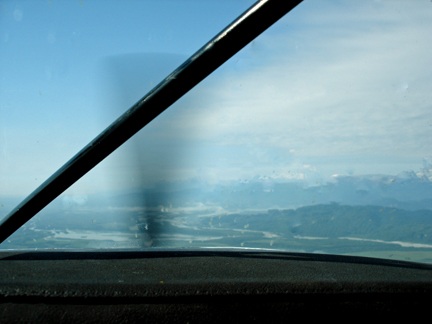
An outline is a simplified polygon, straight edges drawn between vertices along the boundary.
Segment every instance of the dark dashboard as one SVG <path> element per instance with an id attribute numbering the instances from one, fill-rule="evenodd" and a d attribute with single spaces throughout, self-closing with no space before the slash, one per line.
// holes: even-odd
<path id="1" fill-rule="evenodd" d="M 153 323 L 244 322 L 286 322 L 293 318 L 312 319 L 330 318 L 334 320 L 353 318 L 396 319 L 403 314 L 413 319 L 427 314 L 432 290 L 432 266 L 424 264 L 358 257 L 267 251 L 232 250 L 210 251 L 203 250 L 157 251 L 40 252 L 2 252 L 0 256 L 1 271 L 0 282 L 0 322 L 5 323 L 51 322 L 62 323 L 130 323 L 149 322 Z"/>

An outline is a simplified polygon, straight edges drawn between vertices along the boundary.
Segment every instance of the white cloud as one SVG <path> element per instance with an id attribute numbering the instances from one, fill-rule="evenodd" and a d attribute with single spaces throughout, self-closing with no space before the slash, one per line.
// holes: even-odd
<path id="1" fill-rule="evenodd" d="M 430 114 L 430 94 L 432 82 L 428 68 L 432 49 L 431 21 L 419 23 L 413 19 L 393 17 L 391 22 L 384 9 L 380 17 L 372 11 L 364 12 L 371 25 L 359 29 L 359 19 L 345 26 L 343 32 L 332 34 L 335 22 L 329 26 L 325 25 L 294 31 L 294 36 L 289 36 L 293 31 L 269 33 L 256 41 L 272 53 L 263 61 L 247 70 L 230 72 L 221 77 L 213 94 L 208 100 L 208 107 L 193 120 L 195 127 L 199 127 L 200 136 L 206 138 L 218 138 L 219 144 L 253 143 L 259 146 L 282 147 L 296 150 L 297 154 L 305 155 L 388 154 L 399 156 L 421 156 L 432 148 L 428 138 Z M 298 54 L 294 51 L 288 37 L 301 39 L 307 49 Z M 246 49 L 239 59 L 251 60 L 254 54 Z M 330 17 L 331 21 L 346 14 L 338 10 Z M 380 23 L 386 24 L 386 28 L 378 29 Z"/>
<path id="2" fill-rule="evenodd" d="M 125 151 L 112 157 L 76 185 L 86 188 L 112 177 L 114 186 L 126 187 L 135 185 L 133 178 L 143 181 L 176 180 L 199 177 L 212 183 L 232 179 L 250 179 L 257 175 L 273 175 L 283 180 L 311 178 L 311 185 L 333 174 L 382 172 L 395 174 L 402 171 L 416 169 L 405 166 L 431 154 L 432 146 L 430 138 L 432 78 L 430 72 L 432 47 L 432 4 L 428 1 L 372 1 L 368 2 L 338 1 L 305 1 L 184 97 L 150 124 L 137 135 L 139 148 L 129 145 L 130 155 Z M 307 164 L 311 165 L 311 169 L 301 167 Z"/>
<path id="3" fill-rule="evenodd" d="M 214 183 L 230 179 L 250 179 L 256 175 L 269 175 L 275 170 L 284 179 L 309 178 L 314 184 L 335 173 L 395 173 L 411 169 L 413 161 L 421 162 L 421 158 L 432 151 L 430 133 L 432 80 L 430 74 L 432 43 L 432 10 L 425 10 L 424 5 L 431 7 L 430 3 L 382 2 L 338 2 L 339 6 L 331 2 L 312 2 L 297 8 L 256 40 L 149 125 L 140 135 L 146 143 L 146 152 L 141 161 L 147 166 L 159 159 L 160 163 L 146 170 L 145 179 L 160 177 L 167 180 L 174 180 L 178 177 L 199 176 Z M 311 170 L 300 167 L 311 163 Z"/>

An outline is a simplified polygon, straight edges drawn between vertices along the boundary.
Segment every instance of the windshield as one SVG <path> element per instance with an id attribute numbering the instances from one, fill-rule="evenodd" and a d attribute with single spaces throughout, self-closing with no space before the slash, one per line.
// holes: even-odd
<path id="1" fill-rule="evenodd" d="M 432 178 L 430 130 L 431 81 L 430 66 L 432 4 L 428 1 L 398 2 L 304 1 L 143 129 L 120 148 L 67 190 L 0 246 L 4 249 L 67 248 L 71 249 L 124 248 L 173 248 L 190 247 L 274 249 L 288 251 L 358 255 L 425 262 L 431 262 Z M 120 7 L 114 2 L 76 2 L 60 3 L 54 2 L 3 2 L 0 24 L 2 36 L 0 118 L 0 215 L 5 215 L 21 200 L 115 119 L 250 5 L 251 1 L 225 2 L 127 2 Z"/>

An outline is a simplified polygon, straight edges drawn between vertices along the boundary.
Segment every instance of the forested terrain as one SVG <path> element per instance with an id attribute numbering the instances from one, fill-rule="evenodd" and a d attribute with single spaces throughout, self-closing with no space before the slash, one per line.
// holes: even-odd
<path id="1" fill-rule="evenodd" d="M 238 226 L 249 224 L 248 228 L 295 235 L 336 238 L 353 236 L 361 238 L 426 243 L 432 244 L 432 211 L 428 210 L 407 211 L 400 209 L 377 206 L 350 206 L 333 204 L 307 206 L 296 209 L 271 209 L 265 214 L 255 214 L 251 215 L 239 214 L 222 217 L 220 221 L 223 225 L 235 219 Z"/>

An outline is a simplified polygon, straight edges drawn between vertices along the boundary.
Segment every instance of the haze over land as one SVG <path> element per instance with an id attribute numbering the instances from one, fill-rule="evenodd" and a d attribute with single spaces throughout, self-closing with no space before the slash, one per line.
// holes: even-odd
<path id="1" fill-rule="evenodd" d="M 288 182 L 272 177 L 256 177 L 247 182 L 239 180 L 211 186 L 198 179 L 179 182 L 160 182 L 153 188 L 133 192 L 101 195 L 74 196 L 62 195 L 29 222 L 2 245 L 2 249 L 15 248 L 33 249 L 56 248 L 82 249 L 117 248 L 162 248 L 225 247 L 273 249 L 302 252 L 366 255 L 427 262 L 432 262 L 432 184 L 425 175 L 407 172 L 398 176 L 354 176 L 334 177 L 332 182 L 311 186 L 299 180 Z"/>

